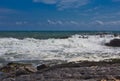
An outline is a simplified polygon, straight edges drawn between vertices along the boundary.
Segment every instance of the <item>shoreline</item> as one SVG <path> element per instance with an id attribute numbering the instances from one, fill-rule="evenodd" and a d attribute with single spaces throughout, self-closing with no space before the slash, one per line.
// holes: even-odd
<path id="1" fill-rule="evenodd" d="M 35 72 L 23 74 L 22 73 L 19 75 L 11 76 L 7 76 L 7 75 L 11 75 L 10 73 L 6 73 L 6 76 L 4 73 L 4 76 L 0 77 L 0 81 L 120 81 L 120 59 L 109 59 L 109 62 L 108 60 L 104 61 L 94 62 L 96 61 L 86 61 L 72 62 L 60 64 L 55 65 L 51 66 L 49 66 L 45 65 L 42 69 L 38 70 Z M 26 66 L 25 64 L 13 63 L 15 66 L 15 64 L 17 65 L 21 65 L 19 66 L 20 68 L 22 64 L 23 65 Z M 32 70 L 33 72 L 33 69 Z"/>

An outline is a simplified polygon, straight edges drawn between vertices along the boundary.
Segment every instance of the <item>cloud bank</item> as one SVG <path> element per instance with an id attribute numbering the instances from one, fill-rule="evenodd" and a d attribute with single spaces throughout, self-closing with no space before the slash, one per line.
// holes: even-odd
<path id="1" fill-rule="evenodd" d="M 32 1 L 38 3 L 50 4 L 54 4 L 59 8 L 57 9 L 61 10 L 69 8 L 80 8 L 78 7 L 86 5 L 91 1 L 89 0 L 34 0 Z"/>
<path id="2" fill-rule="evenodd" d="M 41 2 L 47 4 L 55 4 L 59 1 L 57 0 L 33 0 L 33 2 Z"/>

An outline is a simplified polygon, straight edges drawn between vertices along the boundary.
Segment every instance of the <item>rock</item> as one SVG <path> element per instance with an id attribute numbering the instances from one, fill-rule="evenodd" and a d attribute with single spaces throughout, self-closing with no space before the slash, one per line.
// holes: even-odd
<path id="1" fill-rule="evenodd" d="M 4 77 L 5 75 L 5 73 L 1 72 L 0 73 L 0 79 Z"/>
<path id="2" fill-rule="evenodd" d="M 114 39 L 112 40 L 108 43 L 104 44 L 107 46 L 120 47 L 120 39 Z"/>
<path id="3" fill-rule="evenodd" d="M 38 72 L 31 74 L 22 75 L 15 77 L 17 76 L 13 77 L 8 77 L 1 79 L 0 80 L 1 81 L 120 81 L 120 71 L 119 73 L 120 69 L 120 63 L 116 62 L 114 63 L 104 61 L 100 62 L 80 62 L 74 63 L 76 62 L 72 63 L 73 62 L 64 64 L 61 65 L 61 64 L 53 66 L 50 66 L 42 70 L 39 70 L 43 72 Z M 23 69 L 24 71 L 24 68 L 20 68 Z M 44 63 L 43 65 L 45 65 Z"/>
<path id="4" fill-rule="evenodd" d="M 31 66 L 32 67 L 26 66 L 25 69 L 30 72 L 35 73 L 33 72 L 37 72 L 37 69 Z"/>
<path id="5" fill-rule="evenodd" d="M 17 81 L 13 78 L 7 78 L 3 80 L 1 81 Z"/>
<path id="6" fill-rule="evenodd" d="M 37 69 L 35 68 L 30 64 L 14 63 L 10 62 L 12 63 L 9 63 L 5 66 L 1 68 L 0 67 L 0 71 L 5 73 L 14 74 L 18 76 L 19 75 L 25 74 L 29 74 L 32 73 L 37 72 Z"/>
<path id="7" fill-rule="evenodd" d="M 37 66 L 37 70 L 39 70 L 43 69 L 48 68 L 48 66 L 44 64 Z"/>
<path id="8" fill-rule="evenodd" d="M 114 37 L 118 37 L 120 35 L 118 34 L 114 34 Z"/>
<path id="9" fill-rule="evenodd" d="M 15 77 L 15 75 L 12 74 L 9 74 L 9 73 L 0 72 L 0 81 L 12 81 L 12 80 L 6 80 L 7 78 L 12 78 L 12 77 Z M 4 79 L 5 79 L 5 80 Z"/>

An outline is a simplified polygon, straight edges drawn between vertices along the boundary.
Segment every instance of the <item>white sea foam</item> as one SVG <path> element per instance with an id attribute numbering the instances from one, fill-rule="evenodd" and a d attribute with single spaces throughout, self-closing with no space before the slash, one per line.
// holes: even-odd
<path id="1" fill-rule="evenodd" d="M 29 60 L 51 60 L 55 59 L 62 60 L 72 61 L 87 60 L 92 60 L 97 61 L 112 58 L 120 58 L 120 48 L 114 47 L 108 47 L 104 45 L 105 43 L 110 41 L 110 40 L 114 38 L 109 35 L 104 36 L 106 37 L 100 38 L 101 37 L 96 35 L 87 36 L 89 37 L 85 39 L 81 38 L 80 39 L 80 35 L 75 35 L 67 39 L 48 39 L 44 40 L 31 38 L 20 39 L 10 38 L 0 38 L 0 59 L 8 61 L 12 61 Z"/>

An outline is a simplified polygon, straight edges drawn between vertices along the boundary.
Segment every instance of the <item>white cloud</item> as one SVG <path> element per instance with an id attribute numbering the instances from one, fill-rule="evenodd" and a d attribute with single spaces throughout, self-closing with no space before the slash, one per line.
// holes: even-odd
<path id="1" fill-rule="evenodd" d="M 60 20 L 53 20 L 55 21 L 51 20 L 47 20 L 47 23 L 51 25 L 65 25 L 65 22 L 64 22 Z"/>
<path id="2" fill-rule="evenodd" d="M 106 24 L 102 21 L 100 20 L 97 20 L 89 22 L 90 25 L 101 25 L 99 26 L 104 25 Z"/>
<path id="3" fill-rule="evenodd" d="M 57 5 L 60 10 L 66 9 L 69 8 L 79 8 L 81 6 L 88 4 L 90 2 L 87 0 L 61 0 L 58 5 Z"/>
<path id="4" fill-rule="evenodd" d="M 14 23 L 17 25 L 24 25 L 28 23 L 27 21 L 18 21 Z"/>
<path id="5" fill-rule="evenodd" d="M 116 21 L 111 21 L 105 23 L 108 25 L 120 25 L 120 20 Z"/>
<path id="6" fill-rule="evenodd" d="M 57 6 L 59 10 L 61 10 L 69 8 L 79 8 L 81 6 L 88 4 L 90 0 L 33 0 L 33 2 L 43 3 L 48 4 L 56 4 L 56 6 Z"/>
<path id="7" fill-rule="evenodd" d="M 17 13 L 17 11 L 16 10 L 4 8 L 0 8 L 0 14 L 10 14 Z"/>
<path id="8" fill-rule="evenodd" d="M 58 24 L 63 25 L 63 22 L 59 20 L 60 21 L 55 22 Z"/>
<path id="9" fill-rule="evenodd" d="M 111 0 L 114 2 L 120 2 L 120 0 Z"/>
<path id="10" fill-rule="evenodd" d="M 72 20 L 71 21 L 65 20 L 64 21 L 60 20 L 53 20 L 55 21 L 51 20 L 48 19 L 47 22 L 48 24 L 53 25 L 79 25 L 80 22 L 79 22 Z"/>
<path id="11" fill-rule="evenodd" d="M 19 21 L 20 22 L 16 22 L 16 25 L 22 25 L 23 23 Z"/>
<path id="12" fill-rule="evenodd" d="M 120 20 L 112 21 L 106 21 L 96 20 L 89 23 L 91 25 L 104 26 L 113 26 L 120 25 Z"/>
<path id="13" fill-rule="evenodd" d="M 70 21 L 71 24 L 78 25 L 79 23 L 75 21 Z"/>
<path id="14" fill-rule="evenodd" d="M 56 0 L 32 0 L 35 2 L 41 2 L 47 4 L 54 4 L 58 1 Z"/>
<path id="15" fill-rule="evenodd" d="M 104 22 L 99 20 L 96 20 L 95 23 L 99 25 L 104 25 Z"/>
<path id="16" fill-rule="evenodd" d="M 51 20 L 47 20 L 47 23 L 51 25 L 55 25 L 56 23 L 56 22 Z"/>

